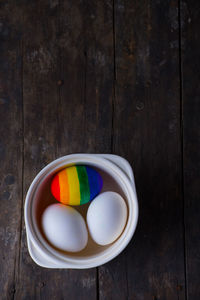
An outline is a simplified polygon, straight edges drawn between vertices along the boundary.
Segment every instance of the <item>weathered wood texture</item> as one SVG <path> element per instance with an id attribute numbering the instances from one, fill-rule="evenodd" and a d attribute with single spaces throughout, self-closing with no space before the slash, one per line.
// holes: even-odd
<path id="1" fill-rule="evenodd" d="M 185 209 L 186 248 L 186 263 L 187 285 L 187 293 L 188 299 L 200 299 L 200 241 L 199 237 L 200 203 L 199 199 L 200 175 L 200 124 L 199 120 L 200 106 L 200 46 L 200 35 L 199 31 L 200 25 L 200 7 L 198 1 L 181 1 L 181 9 L 180 13 L 181 27 L 181 36 L 182 54 L 181 58 L 182 66 L 182 87 L 183 109 L 183 150 L 184 172 L 184 187 Z"/>
<path id="2" fill-rule="evenodd" d="M 1 122 L 0 131 L 0 299 L 12 299 L 15 292 L 15 274 L 16 266 L 18 261 L 21 219 L 22 195 L 22 117 L 22 98 L 21 65 L 22 61 L 21 50 L 21 32 L 19 24 L 20 14 L 15 14 L 18 11 L 14 4 L 8 3 L 5 6 L 2 2 L 0 5 L 0 118 Z"/>
<path id="3" fill-rule="evenodd" d="M 0 3 L 0 161 L 0 299 L 94 299 L 167 300 L 182 299 L 195 300 L 200 298 L 199 281 L 199 206 L 198 202 L 199 170 L 199 127 L 198 112 L 199 88 L 198 84 L 199 74 L 199 1 L 192 0 L 191 4 L 181 1 L 138 1 L 118 0 L 96 1 L 43 0 L 39 1 L 6 1 Z M 50 270 L 38 267 L 31 259 L 28 253 L 23 216 L 23 199 L 32 180 L 41 168 L 57 157 L 75 152 L 104 153 L 115 153 L 123 156 L 129 160 L 134 169 L 140 207 L 140 218 L 135 236 L 124 252 L 111 262 L 101 267 L 88 270 Z"/>
<path id="4" fill-rule="evenodd" d="M 181 179 L 182 175 L 181 170 L 180 95 L 179 62 L 179 40 L 178 1 L 143 1 L 139 2 L 131 1 L 115 1 L 115 61 L 116 77 L 114 111 L 114 134 L 113 147 L 114 153 L 121 155 L 128 159 L 134 168 L 140 208 L 140 217 L 136 234 L 124 253 L 113 261 L 100 268 L 100 299 L 185 299 L 185 293 L 183 231 L 182 209 L 183 205 Z"/>
<path id="5" fill-rule="evenodd" d="M 35 175 L 43 166 L 56 157 L 75 152 L 107 152 L 110 147 L 112 86 L 113 80 L 113 65 L 112 16 L 112 6 L 99 4 L 81 4 L 77 2 L 72 3 L 66 2 L 55 2 L 50 6 L 48 0 L 41 3 L 34 3 L 24 9 L 27 26 L 24 32 L 24 53 L 23 76 L 25 147 L 24 191 L 28 190 L 28 186 Z M 96 299 L 97 290 L 96 283 L 96 276 L 97 272 L 95 269 L 78 271 L 74 270 L 48 270 L 42 269 L 35 265 L 27 254 L 27 248 L 24 227 L 21 248 L 21 255 L 18 282 L 19 287 L 16 292 L 16 299 L 35 299 L 40 298 L 63 299 Z M 108 113 L 105 119 L 104 112 Z M 104 23 L 104 28 L 99 27 Z M 30 35 L 33 30 L 34 36 Z"/>
<path id="6" fill-rule="evenodd" d="M 24 164 L 24 192 L 26 192 L 31 181 L 38 171 L 46 164 L 61 154 L 59 149 L 68 146 L 65 150 L 68 153 L 74 151 L 73 146 L 77 139 L 70 131 L 69 138 L 59 139 L 63 134 L 65 121 L 72 116 L 71 123 L 72 128 L 75 128 L 79 121 L 78 114 L 77 116 L 70 111 L 68 105 L 65 107 L 60 104 L 59 95 L 60 65 L 60 57 L 59 59 L 60 48 L 59 44 L 62 38 L 59 26 L 60 20 L 60 10 L 58 2 L 41 1 L 37 2 L 34 1 L 23 7 L 26 27 L 24 33 L 24 38 L 23 85 L 24 107 L 24 135 L 25 139 L 24 150 L 25 159 Z M 20 267 L 18 271 L 19 275 L 17 283 L 16 299 L 65 299 L 69 298 L 74 299 L 95 299 L 96 295 L 96 270 L 89 270 L 77 272 L 66 270 L 49 270 L 43 269 L 34 264 L 27 252 L 25 229 L 23 226 L 23 231 L 21 245 Z M 76 7 L 77 3 L 73 3 L 65 12 L 70 24 L 74 28 L 74 22 L 78 21 L 78 17 Z M 74 94 L 78 107 L 81 100 L 76 90 L 80 91 L 80 88 L 75 89 L 79 82 L 79 77 L 75 82 L 72 75 L 71 80 L 67 82 L 69 86 L 74 84 Z M 73 66 L 73 75 L 79 74 L 80 68 L 78 59 Z M 76 33 L 75 29 L 71 34 L 71 38 L 75 40 L 80 36 L 72 36 Z M 70 73 L 68 68 L 67 73 L 70 78 Z M 67 43 L 69 38 L 65 37 Z"/>
<path id="7" fill-rule="evenodd" d="M 110 152 L 112 120 L 112 105 L 113 83 L 113 37 L 112 14 L 112 1 L 108 0 L 106 4 L 101 1 L 90 1 L 71 4 L 70 1 L 64 1 L 61 7 L 60 30 L 61 30 L 59 39 L 60 49 L 61 71 L 61 78 L 64 84 L 60 89 L 60 96 L 58 121 L 60 132 L 58 132 L 59 150 L 59 155 L 76 152 L 101 153 L 105 153 Z"/>
<path id="8" fill-rule="evenodd" d="M 111 144 L 112 116 L 113 72 L 113 37 L 112 14 L 112 1 L 108 1 L 104 3 L 100 1 L 77 2 L 72 5 L 70 1 L 63 1 L 60 10 L 60 34 L 59 38 L 60 64 L 61 68 L 60 73 L 60 77 L 63 83 L 59 90 L 58 125 L 58 132 L 57 136 L 58 142 L 58 156 L 65 155 L 71 153 L 109 153 Z M 67 281 L 72 290 L 65 290 L 65 297 L 75 299 L 96 299 L 98 296 L 98 286 L 96 279 L 98 280 L 98 270 L 94 269 L 80 272 L 76 270 L 68 271 Z M 77 278 L 76 284 L 73 278 Z"/>
<path id="9" fill-rule="evenodd" d="M 30 183 L 41 168 L 56 157 L 56 146 L 57 116 L 56 118 L 58 93 L 57 82 L 58 73 L 57 72 L 57 45 L 56 40 L 57 20 L 56 9 L 50 7 L 47 1 L 32 1 L 27 5 L 22 5 L 23 15 L 23 24 L 25 25 L 23 29 L 23 67 L 22 71 L 23 77 L 24 126 L 24 197 Z M 55 299 L 55 291 L 57 291 L 57 297 L 62 298 L 64 289 L 66 289 L 66 281 L 64 281 L 62 271 L 55 272 L 50 270 L 46 270 L 41 268 L 34 263 L 28 254 L 24 222 L 23 223 L 22 237 L 21 241 L 19 269 L 17 271 L 16 299 L 44 299 L 50 298 Z M 59 290 L 56 289 L 59 285 Z"/>

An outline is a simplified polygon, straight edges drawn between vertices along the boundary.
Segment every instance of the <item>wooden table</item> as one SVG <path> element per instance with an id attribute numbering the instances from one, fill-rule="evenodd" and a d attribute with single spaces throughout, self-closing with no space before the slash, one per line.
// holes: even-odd
<path id="1" fill-rule="evenodd" d="M 0 299 L 52 299 L 149 300 L 200 299 L 200 248 L 199 229 L 200 207 L 199 193 L 200 189 L 200 124 L 199 120 L 200 104 L 199 98 L 200 92 L 200 33 L 200 8 L 198 0 L 148 1 L 115 0 L 99 1 L 42 0 L 38 1 L 12 0 L 1 0 L 0 8 L 0 163 Z M 24 198 L 31 181 L 41 168 L 56 158 L 71 153 L 77 152 L 98 153 L 115 153 L 128 159 L 134 169 L 140 208 L 140 216 L 136 234 L 126 249 L 116 259 L 100 267 L 87 270 L 54 270 L 41 268 L 34 263 L 28 254 L 23 214 Z"/>

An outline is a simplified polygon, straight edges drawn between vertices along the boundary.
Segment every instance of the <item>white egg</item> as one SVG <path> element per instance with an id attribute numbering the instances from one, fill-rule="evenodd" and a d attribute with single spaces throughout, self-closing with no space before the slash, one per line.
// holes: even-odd
<path id="1" fill-rule="evenodd" d="M 88 238 L 88 234 L 85 222 L 83 218 L 78 211 L 71 207 L 61 204 L 54 204 L 47 207 L 44 212 L 42 216 L 42 227 L 45 235 L 48 241 L 54 246 L 64 251 L 77 252 L 85 248 L 87 244 Z"/>
<path id="2" fill-rule="evenodd" d="M 111 243 L 115 241 L 121 234 L 125 226 L 127 218 L 127 208 L 126 204 L 124 200 L 118 193 L 114 192 L 104 192 L 95 198 L 91 203 L 88 209 L 87 216 L 87 222 L 90 234 L 92 238 L 97 244 L 102 245 L 106 245 Z"/>

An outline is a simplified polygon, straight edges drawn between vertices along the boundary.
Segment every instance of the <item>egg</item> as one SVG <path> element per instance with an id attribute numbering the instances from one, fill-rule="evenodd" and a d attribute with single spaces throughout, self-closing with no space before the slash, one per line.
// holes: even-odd
<path id="1" fill-rule="evenodd" d="M 64 169 L 57 173 L 53 178 L 51 185 L 51 191 L 53 196 L 59 201 L 64 204 L 71 205 L 79 205 L 87 203 L 92 200 L 98 195 L 102 188 L 103 182 L 102 178 L 98 172 L 94 169 L 88 166 L 79 165 L 75 165 Z"/>
<path id="2" fill-rule="evenodd" d="M 110 192 L 105 192 L 99 195 L 93 200 L 88 209 L 87 214 L 87 223 L 90 235 L 95 242 L 100 245 L 107 245 L 115 241 L 121 234 L 125 226 L 127 218 L 127 207 L 125 202 L 123 198 L 118 193 L 109 191 Z"/>
<path id="3" fill-rule="evenodd" d="M 43 231 L 48 241 L 55 247 L 61 250 L 72 252 L 76 252 L 80 251 L 86 247 L 88 239 L 88 234 L 85 221 L 79 212 L 72 207 L 61 204 L 52 204 L 46 208 L 42 216 L 42 225 Z"/>

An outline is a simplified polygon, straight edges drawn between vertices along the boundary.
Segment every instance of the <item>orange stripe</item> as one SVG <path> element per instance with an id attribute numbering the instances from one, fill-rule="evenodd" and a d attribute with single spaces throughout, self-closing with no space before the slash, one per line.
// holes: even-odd
<path id="1" fill-rule="evenodd" d="M 64 169 L 60 172 L 59 173 L 59 178 L 60 194 L 60 202 L 62 202 L 64 204 L 68 204 L 69 202 L 69 187 L 68 178 L 67 174 L 66 169 Z"/>

